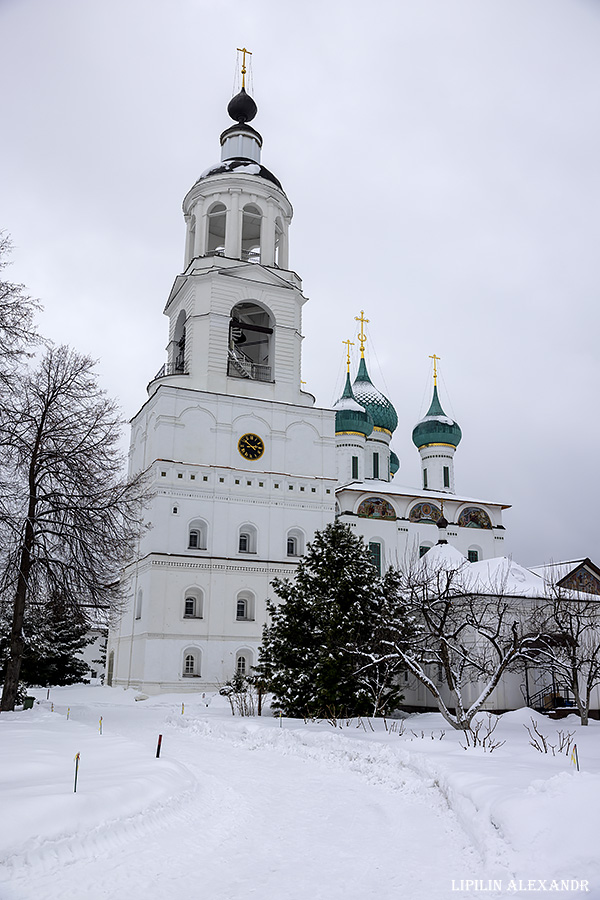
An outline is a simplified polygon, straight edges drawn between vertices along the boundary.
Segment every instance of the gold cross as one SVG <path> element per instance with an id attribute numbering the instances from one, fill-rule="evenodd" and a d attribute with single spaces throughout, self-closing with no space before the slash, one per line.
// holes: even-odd
<path id="1" fill-rule="evenodd" d="M 349 341 L 351 340 L 345 340 L 347 341 L 342 341 L 343 344 L 347 345 L 347 371 L 349 374 L 350 370 L 350 346 L 354 346 L 354 342 Z"/>
<path id="2" fill-rule="evenodd" d="M 429 356 L 429 358 L 433 359 L 434 369 L 434 386 L 437 386 L 437 363 L 441 358 L 436 356 L 435 354 Z"/>
<path id="3" fill-rule="evenodd" d="M 246 67 L 246 62 L 245 60 L 246 54 L 251 55 L 253 53 L 245 48 L 237 48 L 238 52 L 242 52 L 243 56 L 242 69 L 241 68 L 242 80 L 242 89 L 246 90 L 245 89 L 245 75 L 247 70 Z"/>
<path id="4" fill-rule="evenodd" d="M 364 358 L 364 343 L 367 338 L 364 332 L 364 324 L 369 323 L 370 320 L 364 318 L 364 310 L 361 310 L 360 316 L 354 318 L 361 323 L 361 330 L 358 335 L 358 339 L 360 340 L 361 344 L 360 348 L 361 354 L 361 358 Z"/>

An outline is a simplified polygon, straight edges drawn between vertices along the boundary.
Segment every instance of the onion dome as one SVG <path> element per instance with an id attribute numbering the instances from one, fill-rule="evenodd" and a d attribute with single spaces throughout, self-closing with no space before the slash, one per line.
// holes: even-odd
<path id="1" fill-rule="evenodd" d="M 441 406 L 437 391 L 437 386 L 434 386 L 433 398 L 429 409 L 424 418 L 420 420 L 413 430 L 411 438 L 418 449 L 431 444 L 442 444 L 457 447 L 462 437 L 462 433 L 458 424 L 452 419 L 446 416 Z"/>
<path id="2" fill-rule="evenodd" d="M 243 86 L 240 92 L 231 99 L 227 107 L 227 112 L 231 118 L 241 124 L 245 124 L 255 118 L 258 110 L 255 101 L 246 92 Z"/>
<path id="3" fill-rule="evenodd" d="M 368 374 L 364 357 L 361 359 L 357 375 L 352 387 L 356 400 L 365 408 L 372 418 L 375 428 L 391 434 L 396 429 L 398 422 L 397 414 L 391 402 L 373 385 Z"/>
<path id="4" fill-rule="evenodd" d="M 350 376 L 348 372 L 343 393 L 340 399 L 333 405 L 336 411 L 335 428 L 336 434 L 343 433 L 358 433 L 367 436 L 373 431 L 373 421 L 369 412 L 365 410 L 363 406 L 356 401 L 350 381 Z"/>
<path id="5" fill-rule="evenodd" d="M 399 459 L 397 455 L 394 451 L 390 451 L 390 471 L 392 476 L 396 474 L 400 467 L 400 463 Z"/>

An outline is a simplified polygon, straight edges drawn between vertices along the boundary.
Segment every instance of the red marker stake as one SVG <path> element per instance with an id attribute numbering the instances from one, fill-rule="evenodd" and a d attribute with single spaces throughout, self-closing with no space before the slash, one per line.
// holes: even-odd
<path id="1" fill-rule="evenodd" d="M 156 758 L 160 757 L 161 746 L 162 742 L 162 734 L 159 734 L 157 747 L 156 754 Z"/>

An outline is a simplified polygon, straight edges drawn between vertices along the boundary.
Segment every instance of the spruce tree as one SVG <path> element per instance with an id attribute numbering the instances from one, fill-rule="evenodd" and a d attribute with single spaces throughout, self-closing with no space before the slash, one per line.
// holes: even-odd
<path id="1" fill-rule="evenodd" d="M 365 669 L 376 639 L 378 612 L 384 600 L 383 582 L 374 566 L 371 555 L 362 538 L 355 536 L 347 525 L 335 522 L 316 534 L 299 564 L 293 581 L 276 579 L 272 586 L 280 603 L 267 602 L 272 624 L 265 626 L 257 671 L 274 695 L 275 707 L 288 716 L 299 717 L 351 716 L 383 711 L 380 700 L 383 695 L 388 709 L 397 704 L 399 693 L 393 682 L 399 667 Z M 374 691 L 372 681 L 384 677 L 384 691 Z M 374 702 L 375 692 L 380 699 Z"/>
<path id="2" fill-rule="evenodd" d="M 20 675 L 20 681 L 29 686 L 59 686 L 83 682 L 89 674 L 89 666 L 77 654 L 93 641 L 89 636 L 89 628 L 76 611 L 74 615 L 58 600 L 53 600 L 48 607 L 38 606 L 30 610 L 24 624 L 25 647 Z M 0 640 L 0 672 L 4 667 L 8 654 L 9 641 L 6 633 Z"/>

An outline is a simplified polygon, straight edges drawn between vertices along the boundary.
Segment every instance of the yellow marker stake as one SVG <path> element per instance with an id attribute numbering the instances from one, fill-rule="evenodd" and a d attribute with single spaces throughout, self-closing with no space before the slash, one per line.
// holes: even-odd
<path id="1" fill-rule="evenodd" d="M 181 709 L 181 713 L 183 716 L 184 712 L 184 704 L 182 701 Z"/>
<path id="2" fill-rule="evenodd" d="M 66 716 L 67 720 L 69 719 L 70 715 L 70 707 L 68 707 Z"/>
<path id="3" fill-rule="evenodd" d="M 99 733 L 102 734 L 102 727 L 103 719 L 104 718 L 100 717 L 99 722 Z"/>
<path id="4" fill-rule="evenodd" d="M 361 344 L 360 348 L 361 354 L 361 358 L 364 358 L 364 344 L 367 338 L 364 332 L 364 325 L 371 321 L 365 318 L 364 317 L 364 310 L 361 310 L 360 316 L 354 318 L 361 323 L 361 330 L 358 335 L 358 338 Z"/>
<path id="5" fill-rule="evenodd" d="M 74 757 L 75 762 L 75 766 L 74 787 L 74 792 L 76 792 L 77 788 L 78 771 L 80 756 L 80 752 L 77 752 L 75 758 Z"/>
<path id="6" fill-rule="evenodd" d="M 54 712 L 54 705 L 52 702 L 51 707 L 51 712 Z"/>
<path id="7" fill-rule="evenodd" d="M 575 766 L 576 764 L 577 771 L 580 771 L 579 764 L 577 748 L 577 744 L 573 744 L 573 749 L 571 755 L 571 761 Z"/>

